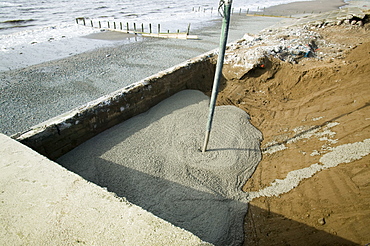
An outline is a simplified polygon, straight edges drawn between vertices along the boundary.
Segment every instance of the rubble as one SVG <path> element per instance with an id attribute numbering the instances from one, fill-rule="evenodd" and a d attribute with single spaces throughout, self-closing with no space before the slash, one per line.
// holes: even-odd
<path id="1" fill-rule="evenodd" d="M 286 62 L 294 64 L 305 58 L 312 58 L 321 60 L 329 56 L 333 58 L 341 57 L 344 48 L 339 45 L 329 43 L 317 32 L 321 29 L 329 26 L 342 25 L 348 25 L 348 28 L 363 28 L 365 23 L 369 22 L 369 15 L 364 14 L 360 9 L 349 8 L 333 11 L 325 14 L 325 16 L 321 15 L 315 15 L 309 19 L 302 18 L 295 24 L 286 26 L 275 27 L 264 30 L 257 35 L 245 34 L 243 38 L 235 43 L 231 44 L 226 51 L 225 58 L 226 77 L 229 79 L 235 78 L 240 79 L 251 70 L 257 68 L 263 68 L 266 62 L 270 57 L 274 57 Z M 331 50 L 331 54 L 327 54 L 328 50 Z M 302 23 L 301 19 L 305 19 Z M 325 52 L 321 51 L 325 48 Z"/>

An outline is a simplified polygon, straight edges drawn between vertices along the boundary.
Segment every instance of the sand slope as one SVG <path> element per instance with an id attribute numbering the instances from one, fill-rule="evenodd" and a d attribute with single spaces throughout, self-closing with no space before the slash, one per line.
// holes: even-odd
<path id="1" fill-rule="evenodd" d="M 370 59 L 370 37 L 368 23 L 364 28 L 342 27 L 329 27 L 318 31 L 328 43 L 338 44 L 343 50 L 336 50 L 338 45 L 329 46 L 320 52 L 330 54 L 322 60 L 304 59 L 294 65 L 272 59 L 265 69 L 256 70 L 253 75 L 242 80 L 226 81 L 219 97 L 219 104 L 233 104 L 243 109 L 250 114 L 252 123 L 263 132 L 264 140 L 262 144 L 263 158 L 252 177 L 243 189 L 253 195 L 246 222 L 247 235 L 245 245 L 279 245 L 283 244 L 298 245 L 342 245 L 365 244 L 370 242 L 370 174 L 369 170 L 370 156 L 369 140 L 370 136 Z M 272 190 L 276 191 L 278 186 L 287 181 L 295 183 L 291 188 L 271 194 Z M 344 50 L 344 55 L 336 56 L 336 52 Z M 329 163 L 328 168 L 322 168 Z M 308 176 L 306 171 L 312 171 Z"/>

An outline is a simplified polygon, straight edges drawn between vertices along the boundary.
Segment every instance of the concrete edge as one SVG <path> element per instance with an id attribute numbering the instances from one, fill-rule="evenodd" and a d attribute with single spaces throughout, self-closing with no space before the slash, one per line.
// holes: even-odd
<path id="1" fill-rule="evenodd" d="M 1 157 L 0 162 L 0 201 L 1 220 L 0 231 L 0 245 L 75 245 L 81 243 L 87 245 L 212 245 L 204 242 L 196 236 L 186 230 L 179 228 L 122 198 L 117 197 L 114 193 L 109 192 L 105 189 L 87 181 L 32 150 L 26 146 L 7 136 L 0 134 L 0 153 Z"/>

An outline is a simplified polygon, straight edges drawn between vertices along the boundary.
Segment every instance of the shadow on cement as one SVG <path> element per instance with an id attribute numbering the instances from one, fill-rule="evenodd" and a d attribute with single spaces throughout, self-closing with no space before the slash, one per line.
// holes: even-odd
<path id="1" fill-rule="evenodd" d="M 315 228 L 299 222 L 289 219 L 282 215 L 271 212 L 253 205 L 248 205 L 248 212 L 245 221 L 245 231 L 246 233 L 244 245 L 262 245 L 280 245 L 314 246 L 323 245 L 333 245 L 337 246 L 354 245 L 359 245 L 341 237 L 333 234 L 328 233 L 323 230 L 319 230 Z M 319 225 L 324 229 L 327 225 Z"/>
<path id="2" fill-rule="evenodd" d="M 218 245 L 240 245 L 243 241 L 243 220 L 247 211 L 247 204 L 225 198 L 219 195 L 212 194 L 196 190 L 183 185 L 160 178 L 108 161 L 100 159 L 95 166 L 95 171 L 93 175 L 81 173 L 84 178 L 102 187 L 107 187 L 108 191 L 114 192 L 120 197 L 124 197 L 129 201 L 137 205 L 174 225 L 187 230 L 198 236 L 203 240 Z"/>

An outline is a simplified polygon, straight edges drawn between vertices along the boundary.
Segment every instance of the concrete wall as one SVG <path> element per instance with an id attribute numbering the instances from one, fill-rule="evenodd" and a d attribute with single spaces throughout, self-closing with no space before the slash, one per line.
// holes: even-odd
<path id="1" fill-rule="evenodd" d="M 109 128 L 134 116 L 146 111 L 161 101 L 184 89 L 197 89 L 205 92 L 211 90 L 215 69 L 215 53 L 213 51 L 187 61 L 122 89 L 107 95 L 80 107 L 51 119 L 33 127 L 24 133 L 17 134 L 11 137 L 50 159 L 54 160 L 61 156 L 92 137 Z"/>

